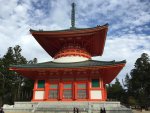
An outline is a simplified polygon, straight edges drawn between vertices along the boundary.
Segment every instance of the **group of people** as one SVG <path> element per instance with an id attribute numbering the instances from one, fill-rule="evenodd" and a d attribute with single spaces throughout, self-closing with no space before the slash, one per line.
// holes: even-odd
<path id="1" fill-rule="evenodd" d="M 74 108 L 73 112 L 74 110 L 74 113 L 79 113 L 79 109 L 78 108 Z M 100 112 L 101 113 L 106 113 L 106 112 L 105 108 L 102 109 L 101 107 Z M 2 106 L 0 109 L 0 113 L 4 113 Z"/>
<path id="2" fill-rule="evenodd" d="M 74 108 L 73 111 L 73 113 L 79 113 L 79 108 Z M 100 112 L 101 113 L 106 113 L 106 112 L 105 108 L 102 109 L 101 107 Z"/>
<path id="3" fill-rule="evenodd" d="M 2 106 L 0 109 L 0 113 L 4 113 Z"/>
<path id="4" fill-rule="evenodd" d="M 105 108 L 102 109 L 101 107 L 100 112 L 101 113 L 106 113 L 106 112 Z"/>
<path id="5" fill-rule="evenodd" d="M 74 108 L 73 111 L 73 113 L 79 113 L 79 108 Z"/>

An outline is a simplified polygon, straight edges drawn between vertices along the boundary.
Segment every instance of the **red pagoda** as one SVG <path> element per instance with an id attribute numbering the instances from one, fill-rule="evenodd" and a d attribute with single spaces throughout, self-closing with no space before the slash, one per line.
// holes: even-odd
<path id="1" fill-rule="evenodd" d="M 75 5 L 73 2 L 72 7 L 72 17 L 71 21 L 72 27 L 66 30 L 53 31 L 33 30 L 31 28 L 30 32 L 37 41 L 50 56 L 55 59 L 52 61 L 41 63 L 33 64 L 15 65 L 10 67 L 10 70 L 13 70 L 19 73 L 23 76 L 34 80 L 33 98 L 32 101 L 105 101 L 107 98 L 107 94 L 106 90 L 105 85 L 110 83 L 117 75 L 122 69 L 125 65 L 126 61 L 118 61 L 120 62 L 112 61 L 100 61 L 92 60 L 92 56 L 101 56 L 103 53 L 107 32 L 108 28 L 108 24 L 101 26 L 97 26 L 93 28 L 84 28 L 80 29 L 75 27 Z"/>

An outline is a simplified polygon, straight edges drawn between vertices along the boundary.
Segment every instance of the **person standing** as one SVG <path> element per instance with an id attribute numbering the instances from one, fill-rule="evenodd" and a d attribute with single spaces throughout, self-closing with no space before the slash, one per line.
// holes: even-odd
<path id="1" fill-rule="evenodd" d="M 4 113 L 2 106 L 0 109 L 0 113 Z"/>
<path id="2" fill-rule="evenodd" d="M 101 113 L 103 113 L 103 109 L 101 107 L 100 112 Z"/>
<path id="3" fill-rule="evenodd" d="M 106 113 L 105 107 L 103 110 L 103 113 Z"/>

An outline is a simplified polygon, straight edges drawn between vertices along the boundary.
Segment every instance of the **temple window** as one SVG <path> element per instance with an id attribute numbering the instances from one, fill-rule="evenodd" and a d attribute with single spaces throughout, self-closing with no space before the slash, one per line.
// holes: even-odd
<path id="1" fill-rule="evenodd" d="M 87 92 L 86 87 L 87 89 L 86 83 L 79 83 L 77 86 L 77 98 L 80 99 L 86 99 L 87 97 Z"/>
<path id="2" fill-rule="evenodd" d="M 64 84 L 64 87 L 65 89 L 72 88 L 72 84 Z"/>
<path id="3" fill-rule="evenodd" d="M 38 88 L 44 88 L 45 86 L 45 80 L 38 80 Z"/>
<path id="4" fill-rule="evenodd" d="M 63 87 L 63 98 L 66 99 L 72 99 L 72 84 L 70 83 L 66 83 L 68 84 L 64 84 Z"/>
<path id="5" fill-rule="evenodd" d="M 86 83 L 81 83 L 83 84 L 78 84 L 78 88 L 83 89 L 87 88 L 86 87 Z"/>
<path id="6" fill-rule="evenodd" d="M 57 89 L 58 88 L 58 84 L 51 84 L 50 87 L 52 89 Z"/>
<path id="7" fill-rule="evenodd" d="M 92 88 L 96 88 L 100 87 L 99 79 L 92 79 Z"/>
<path id="8" fill-rule="evenodd" d="M 50 85 L 49 98 L 52 99 L 57 99 L 58 97 L 58 84 L 56 83 L 52 83 L 54 84 L 50 84 Z"/>

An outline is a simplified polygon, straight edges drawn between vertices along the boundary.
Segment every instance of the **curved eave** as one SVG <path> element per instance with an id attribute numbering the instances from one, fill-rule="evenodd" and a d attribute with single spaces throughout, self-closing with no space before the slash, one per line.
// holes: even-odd
<path id="1" fill-rule="evenodd" d="M 72 42 L 70 41 L 76 42 L 82 45 L 84 44 L 84 45 L 88 51 L 92 56 L 97 56 L 102 55 L 105 43 L 108 28 L 108 24 L 102 26 L 98 26 L 93 28 L 77 29 L 79 28 L 66 30 L 50 31 L 46 31 L 38 30 L 40 31 L 30 29 L 30 32 L 37 41 L 50 56 L 54 57 L 57 52 L 62 48 L 62 45 L 67 43 L 68 42 Z"/>
<path id="2" fill-rule="evenodd" d="M 51 76 L 64 76 L 61 74 L 65 71 L 87 71 L 92 72 L 92 70 L 98 70 L 99 72 L 98 76 L 99 75 L 102 76 L 103 80 L 105 84 L 109 84 L 119 73 L 125 65 L 126 64 L 116 64 L 118 65 L 108 66 L 98 66 L 88 67 L 72 68 L 10 68 L 10 70 L 13 70 L 21 74 L 22 74 L 22 76 L 32 79 L 40 78 L 44 77 L 42 78 L 47 78 Z M 49 73 L 51 72 L 56 74 L 52 75 L 39 75 L 39 73 Z"/>
<path id="3" fill-rule="evenodd" d="M 48 67 L 47 68 L 45 67 L 41 68 L 43 67 L 33 67 L 35 68 L 27 67 L 29 68 L 25 67 L 18 67 L 14 66 L 10 67 L 10 70 L 13 70 L 19 73 L 28 78 L 34 79 L 40 77 L 58 76 L 63 76 L 63 72 L 71 72 L 69 71 L 75 72 L 80 71 L 89 72 L 87 73 L 94 71 L 94 70 L 98 71 L 98 76 L 102 76 L 104 83 L 107 84 L 111 82 L 119 73 L 125 65 L 125 61 L 122 61 L 116 64 L 108 65 L 95 66 L 97 65 L 93 66 L 88 66 L 68 67 L 70 68 L 66 67 L 61 67 L 55 68 L 57 67 L 53 68 L 55 67 L 52 68 Z M 47 74 L 41 76 L 41 75 L 38 74 L 42 72 L 47 73 Z M 53 75 L 49 75 L 49 73 L 51 73 L 52 71 Z"/>
<path id="4" fill-rule="evenodd" d="M 68 34 L 77 33 L 75 32 L 81 33 L 86 32 L 97 31 L 103 29 L 107 29 L 108 28 L 108 24 L 105 24 L 105 25 L 93 27 L 91 28 L 76 28 L 72 29 L 58 30 L 47 31 L 39 30 L 35 30 L 31 29 L 29 30 L 31 34 L 50 34 L 55 35 Z"/>
<path id="5" fill-rule="evenodd" d="M 125 65 L 126 64 L 120 64 L 122 65 L 112 66 L 113 67 L 103 69 L 101 73 L 102 73 L 102 76 L 104 84 L 108 84 L 112 82 L 120 72 L 123 68 Z"/>
<path id="6" fill-rule="evenodd" d="M 51 61 L 47 62 L 40 63 L 34 64 L 25 64 L 15 65 L 11 65 L 10 68 L 19 68 L 17 69 L 26 68 L 78 68 L 87 67 L 91 67 L 95 66 L 93 67 L 100 66 L 112 66 L 120 64 L 125 64 L 126 62 L 126 60 L 118 61 L 112 60 L 114 61 L 103 61 L 91 60 L 87 60 L 85 61 L 76 62 L 64 63 L 60 63 Z"/>
<path id="7" fill-rule="evenodd" d="M 42 70 L 63 70 L 61 71 L 66 70 L 80 70 L 84 69 L 82 70 L 87 69 L 96 69 L 94 68 L 99 69 L 97 68 L 102 69 L 107 68 L 120 66 L 124 66 L 126 64 L 114 64 L 114 65 L 100 66 L 85 66 L 81 67 L 83 66 L 79 67 L 54 67 L 56 68 L 52 67 L 53 68 L 49 67 L 31 67 L 33 68 L 29 67 L 10 67 L 9 70 L 14 70 L 12 71 L 21 70 L 30 70 L 28 71 L 32 70 L 30 71 L 35 70 L 35 71 Z"/>

